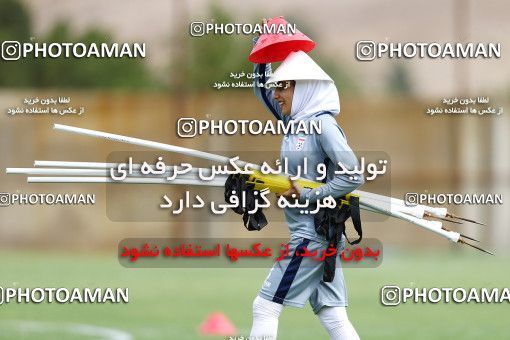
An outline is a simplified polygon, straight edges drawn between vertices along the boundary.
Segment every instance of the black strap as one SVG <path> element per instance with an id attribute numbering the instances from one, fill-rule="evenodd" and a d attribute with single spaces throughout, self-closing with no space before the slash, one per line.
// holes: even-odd
<path id="1" fill-rule="evenodd" d="M 243 224 L 249 231 L 260 230 L 268 224 L 267 220 L 261 208 L 257 209 L 257 211 L 253 213 L 248 213 L 255 209 L 255 204 L 259 202 L 260 196 L 255 194 L 254 185 L 246 181 L 250 178 L 246 175 L 240 174 L 231 174 L 227 179 L 225 183 L 225 190 L 224 195 L 226 203 L 231 203 L 230 199 L 233 195 L 238 197 L 238 202 L 243 202 L 242 196 L 244 191 L 245 195 L 245 206 L 240 205 L 231 209 L 238 214 L 243 215 Z"/>
<path id="2" fill-rule="evenodd" d="M 350 196 L 349 205 L 341 203 L 341 199 L 346 200 L 345 195 L 337 201 L 337 207 L 333 208 L 321 208 L 314 217 L 315 229 L 318 234 L 324 236 L 328 242 L 330 247 L 337 249 L 341 240 L 341 236 L 345 235 L 347 242 L 352 245 L 360 242 L 362 238 L 362 231 L 359 207 L 359 197 L 355 196 Z M 329 256 L 324 261 L 324 267 L 323 282 L 332 282 L 335 276 L 336 256 Z M 352 219 L 354 227 L 359 237 L 355 240 L 351 242 L 347 237 L 345 231 L 345 222 L 350 218 Z"/>
<path id="3" fill-rule="evenodd" d="M 351 219 L 353 223 L 353 225 L 359 237 L 355 240 L 351 242 L 347 237 L 345 233 L 345 228 L 344 230 L 344 234 L 348 243 L 351 245 L 358 244 L 362 239 L 362 229 L 360 213 L 359 201 L 359 197 L 357 196 L 353 196 L 351 195 L 349 200 L 350 214 Z"/>

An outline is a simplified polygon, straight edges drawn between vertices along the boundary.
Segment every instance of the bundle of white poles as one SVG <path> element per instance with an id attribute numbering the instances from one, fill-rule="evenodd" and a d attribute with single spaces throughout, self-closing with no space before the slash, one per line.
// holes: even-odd
<path id="1" fill-rule="evenodd" d="M 149 177 L 140 173 L 140 164 L 133 164 L 133 173 L 120 182 L 110 178 L 110 168 L 117 168 L 118 164 L 112 163 L 55 161 L 34 161 L 34 168 L 7 168 L 6 173 L 11 174 L 26 174 L 28 183 L 110 183 L 195 185 L 224 187 L 227 175 L 216 175 L 213 180 L 204 181 L 198 176 L 198 172 L 207 173 L 208 169 L 194 168 L 189 172 L 170 181 L 164 176 Z M 455 220 L 462 220 L 482 224 L 474 221 L 456 216 L 448 212 L 446 208 L 422 205 L 406 206 L 403 200 L 358 190 L 352 192 L 360 197 L 360 208 L 369 211 L 401 219 L 442 236 L 453 242 L 467 245 L 492 255 L 492 253 L 466 241 L 466 239 L 478 241 L 444 227 L 441 220 L 456 223 L 462 223 Z M 229 157 L 177 146 L 131 137 L 59 124 L 55 124 L 53 129 L 146 147 L 157 150 L 174 152 L 225 164 L 229 164 L 231 160 Z M 236 163 L 240 168 L 248 163 L 237 159 Z M 174 167 L 169 165 L 166 170 L 170 174 Z"/>

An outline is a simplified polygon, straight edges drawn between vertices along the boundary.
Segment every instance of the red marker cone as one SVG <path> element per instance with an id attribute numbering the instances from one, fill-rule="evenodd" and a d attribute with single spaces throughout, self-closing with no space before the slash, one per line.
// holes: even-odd
<path id="1" fill-rule="evenodd" d="M 237 330 L 233 324 L 226 315 L 220 312 L 216 312 L 208 315 L 206 319 L 200 326 L 199 330 L 202 335 L 217 336 L 226 336 L 237 335 Z"/>
<path id="2" fill-rule="evenodd" d="M 294 34 L 262 34 L 253 48 L 248 59 L 254 63 L 265 63 L 278 62 L 283 60 L 292 52 L 301 50 L 307 53 L 315 47 L 315 43 L 303 33 L 296 29 Z M 288 23 L 281 15 L 280 17 L 269 19 L 267 22 L 268 27 L 275 25 L 278 27 L 282 25 L 287 27 Z M 275 28 L 273 32 L 279 32 Z"/>

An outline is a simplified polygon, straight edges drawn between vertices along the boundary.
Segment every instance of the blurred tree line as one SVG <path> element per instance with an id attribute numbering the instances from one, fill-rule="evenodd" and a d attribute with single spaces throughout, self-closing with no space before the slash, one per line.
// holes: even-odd
<path id="1" fill-rule="evenodd" d="M 179 93 L 187 92 L 215 90 L 213 86 L 215 82 L 239 81 L 230 77 L 231 72 L 248 74 L 254 70 L 247 58 L 252 48 L 251 37 L 240 38 L 231 35 L 211 34 L 201 37 L 192 37 L 188 34 L 179 34 L 177 40 L 172 42 L 172 53 L 173 59 L 169 62 L 170 70 L 163 73 L 150 70 L 143 59 L 116 58 L 54 58 L 36 58 L 32 56 L 16 61 L 0 61 L 0 87 L 76 88 L 157 89 L 169 90 Z M 30 13 L 19 0 L 0 0 L 0 41 L 10 41 L 47 43 L 56 42 L 81 42 L 87 44 L 113 43 L 114 39 L 109 33 L 98 29 L 90 29 L 80 36 L 72 33 L 70 25 L 65 22 L 58 23 L 43 37 L 30 38 L 34 35 Z M 335 81 L 341 94 L 359 94 L 360 86 L 355 75 L 344 65 L 342 60 L 329 58 L 314 50 L 310 54 Z M 390 94 L 410 94 L 411 86 L 407 70 L 401 65 L 397 65 L 390 70 L 387 82 Z M 231 23 L 236 21 L 226 10 L 216 4 L 210 7 L 208 16 L 216 23 Z M 321 37 L 314 32 L 314 27 L 307 27 L 305 23 L 290 17 L 285 17 L 288 22 L 297 23 L 300 30 L 312 37 Z M 252 23 L 260 22 L 260 16 L 253 16 Z M 279 65 L 274 64 L 273 70 Z M 250 79 L 239 79 L 245 81 Z"/>
<path id="2" fill-rule="evenodd" d="M 47 88 L 51 87 L 66 88 L 111 88 L 134 89 L 153 87 L 157 85 L 143 61 L 137 59 L 121 58 L 81 58 L 36 58 L 32 56 L 16 61 L 0 61 L 0 87 L 24 87 Z M 95 43 L 99 44 L 114 42 L 108 33 L 100 30 L 90 30 L 79 36 L 73 35 L 68 24 L 64 22 L 59 23 L 45 36 L 40 39 L 31 38 L 33 35 L 30 13 L 18 0 L 0 0 L 0 41 L 10 41 L 46 43 L 57 42 L 81 42 L 86 44 Z"/>
<path id="3" fill-rule="evenodd" d="M 250 36 L 239 39 L 231 35 L 210 34 L 202 37 L 179 36 L 187 41 L 177 45 L 186 46 L 189 52 L 176 59 L 172 65 L 173 73 L 178 72 L 170 86 L 174 88 L 185 86 L 187 91 L 201 91 L 213 88 L 214 82 L 231 81 L 237 82 L 239 80 L 230 78 L 230 73 L 248 73 L 253 72 L 253 64 L 247 60 L 253 46 Z M 338 59 L 333 60 L 312 51 L 311 55 L 317 62 L 336 82 L 341 93 L 358 93 L 359 85 L 355 79 Z M 214 5 L 209 8 L 209 17 L 214 18 L 214 23 L 232 23 L 237 21 L 230 14 L 221 7 Z M 313 30 L 297 20 L 290 17 L 285 17 L 288 22 L 297 24 L 299 30 L 313 37 Z M 255 15 L 250 22 L 259 23 L 262 17 Z M 274 71 L 280 63 L 272 65 Z"/>

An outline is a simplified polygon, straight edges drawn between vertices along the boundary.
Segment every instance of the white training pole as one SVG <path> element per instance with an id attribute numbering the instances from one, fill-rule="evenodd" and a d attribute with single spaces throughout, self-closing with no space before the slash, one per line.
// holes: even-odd
<path id="1" fill-rule="evenodd" d="M 421 219 L 396 211 L 390 211 L 383 207 L 377 206 L 376 204 L 365 202 L 362 204 L 374 209 L 385 212 L 399 218 L 419 226 L 433 232 L 438 234 L 447 238 L 453 242 L 457 242 L 460 238 L 460 234 L 452 231 L 448 231 L 441 229 L 442 223 L 438 221 L 432 221 Z"/>
<path id="2" fill-rule="evenodd" d="M 111 170 L 101 169 L 77 169 L 63 168 L 65 169 L 57 168 L 6 168 L 6 174 L 15 174 L 38 175 L 66 176 L 109 176 Z"/>
<path id="3" fill-rule="evenodd" d="M 142 146 L 155 149 L 183 154 L 189 156 L 197 157 L 225 164 L 230 164 L 230 158 L 225 156 L 218 155 L 189 148 L 186 148 L 173 145 L 156 142 L 132 137 L 98 131 L 59 124 L 54 124 L 54 129 L 73 133 L 106 139 L 119 142 Z M 244 166 L 249 163 L 239 160 L 235 163 L 239 166 Z M 254 164 L 252 168 L 257 169 L 260 168 Z"/>
<path id="4" fill-rule="evenodd" d="M 80 163 L 76 165 L 83 165 L 90 168 L 84 169 L 77 169 L 33 168 L 7 168 L 6 172 L 10 174 L 44 175 L 51 176 L 83 176 L 110 177 L 110 170 L 105 169 L 105 166 L 112 163 L 73 162 L 44 161 L 46 165 L 68 165 Z M 406 213 L 418 218 L 423 218 L 423 210 L 418 207 L 410 207 L 398 205 L 398 200 L 389 197 L 361 191 L 353 191 L 354 194 L 360 195 L 361 202 L 371 202 L 380 206 L 385 205 L 388 210 Z M 193 168 L 190 172 L 176 177 L 176 179 L 192 179 L 201 180 L 198 174 L 199 170 L 208 177 L 211 173 L 211 169 L 205 168 Z M 161 178 L 165 178 L 171 174 L 149 175 L 143 175 L 139 170 L 135 170 L 126 178 L 138 177 Z M 219 178 L 224 182 L 228 176 L 220 174 L 215 176 L 212 180 Z M 133 169 L 140 168 L 139 163 L 137 167 L 133 163 Z M 173 166 L 168 166 L 167 169 L 173 169 Z M 211 180 L 205 180 L 205 182 L 211 182 Z M 176 168 L 182 169 L 180 166 Z"/>
<path id="5" fill-rule="evenodd" d="M 434 208 L 422 205 L 410 206 L 406 206 L 403 200 L 387 196 L 382 195 L 359 190 L 356 190 L 352 192 L 364 198 L 362 199 L 370 199 L 374 201 L 382 202 L 393 208 L 399 207 L 398 210 L 405 213 L 409 214 L 418 218 L 423 218 L 425 210 L 429 211 L 432 209 L 445 209 L 443 208 Z M 33 166 L 40 167 L 86 168 L 95 169 L 108 169 L 119 165 L 115 163 L 85 162 L 53 161 L 40 161 L 36 160 Z M 200 169 L 203 174 L 210 175 L 210 169 L 194 167 L 189 173 L 197 173 Z M 141 165 L 139 164 L 133 164 L 132 166 L 134 170 L 140 169 Z M 443 214 L 432 214 L 437 217 L 444 217 L 445 213 Z M 173 169 L 173 166 L 166 166 L 167 170 Z M 41 174 L 35 172 L 31 174 Z M 102 174 L 97 174 L 97 176 L 102 176 Z M 182 169 L 180 166 L 178 169 Z"/>
<path id="6" fill-rule="evenodd" d="M 140 178 L 130 177 L 126 178 L 122 181 L 116 181 L 109 177 L 27 177 L 27 183 L 99 183 L 130 184 L 159 184 L 182 185 L 191 185 L 224 187 L 225 183 L 225 179 L 216 179 L 212 181 L 205 181 L 194 178 L 177 178 L 172 181 L 168 181 L 164 178 L 152 178 L 138 177 Z M 369 211 L 390 216 L 407 221 L 434 232 L 451 240 L 457 242 L 460 235 L 457 233 L 440 229 L 442 225 L 441 222 L 424 220 L 410 216 L 395 210 L 382 207 L 374 202 L 368 202 L 360 200 L 360 208 Z"/>
<path id="7" fill-rule="evenodd" d="M 212 181 L 205 182 L 199 179 L 193 178 L 176 179 L 172 181 L 167 181 L 162 178 L 139 178 L 129 177 L 121 181 L 115 181 L 108 177 L 27 177 L 27 183 L 111 183 L 120 184 L 124 183 L 129 184 L 159 184 L 182 185 L 196 185 L 203 186 L 205 185 L 215 187 L 224 187 L 225 181 L 224 179 L 216 179 Z M 395 217 L 387 212 L 377 210 L 367 206 L 360 205 L 360 208 L 372 212 Z"/>
<path id="8" fill-rule="evenodd" d="M 107 169 L 118 166 L 118 163 L 112 163 L 90 162 L 86 162 L 64 161 L 54 161 L 34 160 L 34 167 L 49 167 L 72 168 L 79 168 L 102 169 Z"/>
<path id="9" fill-rule="evenodd" d="M 216 178 L 211 181 L 204 181 L 194 176 L 190 176 L 183 178 L 177 178 L 172 181 L 168 181 L 164 178 L 132 177 L 128 177 L 121 181 L 116 181 L 109 177 L 102 177 L 98 176 L 92 177 L 67 177 L 55 176 L 53 177 L 28 177 L 26 182 L 33 183 L 115 183 L 120 184 L 124 183 L 129 184 L 159 184 L 182 185 L 194 185 L 218 187 L 224 187 L 226 178 Z M 399 218 L 391 213 L 383 210 L 385 209 L 375 209 L 360 202 L 360 208 L 372 212 Z M 62 169 L 65 170 L 81 170 L 79 169 Z M 88 169 L 80 169 L 84 171 Z"/>
<path id="10" fill-rule="evenodd" d="M 54 129 L 64 131 L 96 137 L 121 142 L 148 147 L 166 151 L 174 152 L 219 162 L 226 164 L 230 163 L 228 157 L 192 149 L 156 142 L 120 135 L 93 130 L 58 124 L 54 124 Z M 447 208 L 437 208 L 420 205 L 418 209 L 424 209 L 424 211 L 429 213 L 433 216 L 442 218 L 446 217 L 447 212 Z M 239 160 L 235 163 L 239 166 L 243 166 L 248 163 L 240 160 Z M 405 206 L 404 200 L 394 199 L 403 206 Z M 258 165 L 253 165 L 253 169 L 260 169 Z"/>
<path id="11" fill-rule="evenodd" d="M 6 168 L 6 173 L 9 174 L 43 175 L 56 176 L 101 176 L 99 177 L 107 176 L 112 177 L 110 169 L 87 169 L 55 168 Z M 173 171 L 168 171 L 162 174 L 144 174 L 139 170 L 133 169 L 132 175 L 128 173 L 126 177 L 142 177 L 165 178 L 170 177 L 173 173 Z M 176 179 L 183 178 L 193 178 L 200 179 L 198 169 L 191 169 L 194 170 L 184 174 L 177 175 Z M 229 176 L 220 174 L 215 176 L 210 180 L 213 180 L 217 178 L 224 180 Z M 202 174 L 207 177 L 209 177 L 211 173 L 211 169 L 203 169 Z M 114 175 L 118 175 L 116 171 Z M 206 181 L 211 181 L 209 180 L 203 180 Z"/>
<path id="12" fill-rule="evenodd" d="M 80 162 L 58 161 L 39 161 L 34 161 L 34 166 L 38 168 L 44 167 L 67 168 L 73 168 L 77 169 L 81 168 L 86 169 L 91 169 L 108 170 L 112 168 L 118 168 L 118 164 L 127 164 L 125 163 L 111 163 L 89 162 Z M 186 174 L 198 174 L 201 170 L 203 175 L 209 176 L 212 170 L 208 168 L 198 168 L 194 167 L 190 170 L 188 170 Z M 176 168 L 179 172 L 185 168 L 181 166 L 172 166 L 166 166 L 166 171 L 174 171 Z M 132 170 L 140 172 L 142 164 L 132 164 Z M 216 177 L 227 176 L 222 174 L 221 174 L 216 175 Z M 5 168 L 8 169 L 17 169 L 15 168 Z M 23 167 L 18 169 L 24 169 Z"/>
<path id="13" fill-rule="evenodd" d="M 27 183 L 101 183 L 124 184 L 162 184 L 185 185 L 213 186 L 218 187 L 224 187 L 224 181 L 219 180 L 213 181 L 199 181 L 190 178 L 186 179 L 176 179 L 172 181 L 168 181 L 163 178 L 127 178 L 122 181 L 116 181 L 109 177 L 27 177 Z"/>
<path id="14" fill-rule="evenodd" d="M 385 206 L 390 209 L 402 212 L 413 216 L 419 218 L 424 218 L 424 212 L 425 212 L 423 208 L 419 206 L 407 206 L 399 203 L 398 200 L 391 197 L 380 195 L 358 190 L 352 191 L 352 193 L 360 196 L 360 200 L 378 203 Z"/>
<path id="15" fill-rule="evenodd" d="M 372 193 L 359 190 L 354 191 L 366 197 L 371 197 L 377 200 L 384 201 L 391 200 L 391 204 L 397 204 L 404 207 L 411 208 L 415 210 L 421 210 L 424 212 L 430 213 L 432 216 L 442 218 L 446 217 L 447 212 L 447 208 L 432 207 L 424 205 L 408 206 L 405 204 L 404 200 Z M 423 218 L 423 212 L 422 215 Z M 415 216 L 418 217 L 420 216 Z"/>

